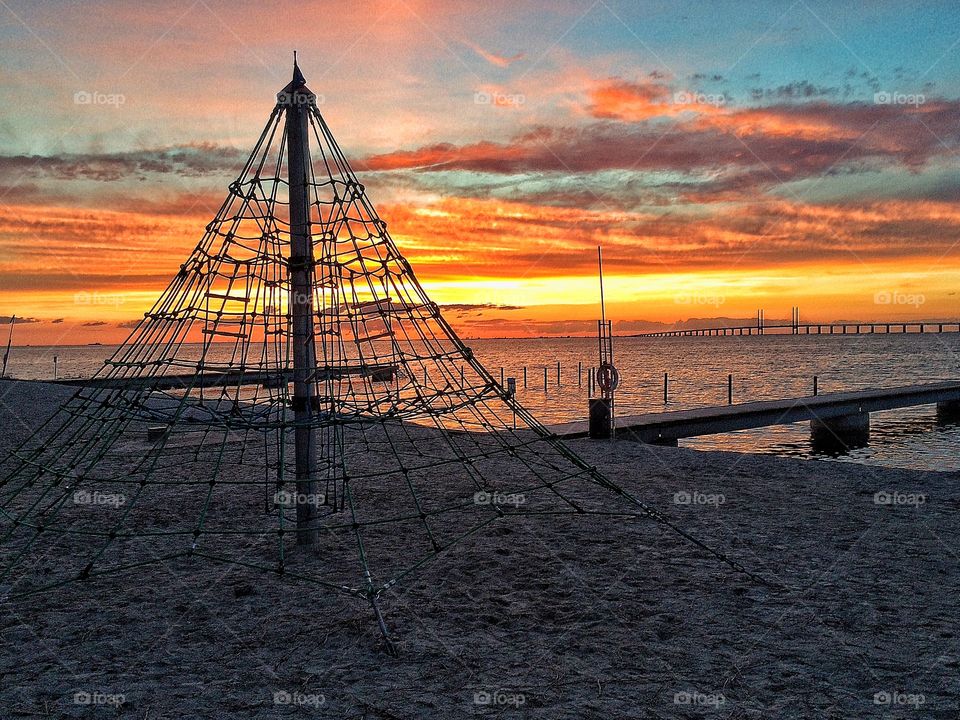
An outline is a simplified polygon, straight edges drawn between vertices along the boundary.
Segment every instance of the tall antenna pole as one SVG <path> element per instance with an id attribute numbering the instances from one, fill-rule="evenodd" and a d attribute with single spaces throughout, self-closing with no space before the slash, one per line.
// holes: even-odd
<path id="1" fill-rule="evenodd" d="M 314 100 L 297 65 L 295 56 L 293 79 L 280 96 L 286 105 L 286 124 L 289 195 L 290 245 L 289 268 L 290 290 L 289 304 L 291 316 L 294 391 L 292 401 L 295 423 L 295 455 L 297 544 L 313 545 L 318 538 L 317 517 L 316 439 L 312 421 L 317 402 L 315 391 L 316 369 L 316 355 L 313 304 L 314 259 L 310 223 L 310 193 L 309 106 Z"/>
<path id="2" fill-rule="evenodd" d="M 601 310 L 601 320 L 605 323 L 605 305 L 604 298 L 603 275 L 602 252 L 602 246 L 598 245 L 598 257 L 599 279 L 600 290 Z"/>
<path id="3" fill-rule="evenodd" d="M 601 311 L 601 318 L 598 322 L 598 346 L 599 364 L 596 371 L 597 383 L 601 391 L 600 398 L 591 398 L 588 403 L 589 411 L 589 437 L 594 438 L 613 438 L 613 394 L 618 382 L 618 375 L 613 363 L 612 333 L 610 323 L 606 320 L 603 276 L 602 247 L 598 245 L 598 261 Z"/>

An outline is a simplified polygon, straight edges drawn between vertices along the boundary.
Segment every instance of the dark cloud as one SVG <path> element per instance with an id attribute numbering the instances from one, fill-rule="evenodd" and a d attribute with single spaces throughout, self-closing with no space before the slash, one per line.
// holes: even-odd
<path id="1" fill-rule="evenodd" d="M 104 321 L 91 321 L 83 323 L 83 327 L 95 327 L 104 326 L 108 323 Z"/>
<path id="2" fill-rule="evenodd" d="M 63 180 L 89 179 L 99 181 L 115 181 L 131 177 L 152 174 L 175 174 L 186 177 L 200 177 L 210 175 L 222 175 L 238 169 L 247 156 L 246 152 L 239 149 L 204 143 L 116 153 L 65 154 L 57 156 L 23 155 L 0 156 L 0 174 L 9 177 L 24 175 L 34 178 L 40 176 Z"/>
<path id="3" fill-rule="evenodd" d="M 742 186 L 769 186 L 831 172 L 854 171 L 896 165 L 916 171 L 928 161 L 960 145 L 960 101 L 938 101 L 917 106 L 853 103 L 840 105 L 823 102 L 778 105 L 700 116 L 667 128 L 660 122 L 595 122 L 582 127 L 539 127 L 519 135 L 506 144 L 486 141 L 463 145 L 442 143 L 367 157 L 359 166 L 365 170 L 468 171 L 507 175 L 525 173 L 585 174 L 611 170 L 674 171 Z M 642 91 L 648 95 L 655 90 L 647 87 Z"/>
<path id="4" fill-rule="evenodd" d="M 632 320 L 618 320 L 613 322 L 613 326 L 614 332 L 624 333 L 633 332 L 653 332 L 665 330 L 671 326 L 667 323 L 637 319 Z"/>
<path id="5" fill-rule="evenodd" d="M 32 324 L 40 322 L 40 320 L 29 317 L 13 316 L 15 318 L 12 324 Z M 6 324 L 7 325 L 11 324 L 12 316 L 7 315 L 8 316 L 0 316 L 0 325 Z"/>
<path id="6" fill-rule="evenodd" d="M 493 331 L 498 332 L 501 337 L 518 337 L 564 335 L 590 335 L 596 333 L 596 320 L 571 320 L 549 321 L 529 319 L 515 320 L 491 319 L 461 321 L 460 325 L 468 332 L 472 329 L 488 334 Z"/>
<path id="7" fill-rule="evenodd" d="M 40 274 L 24 273 L 11 270 L 0 270 L 0 286 L 10 290 L 34 290 L 38 289 L 55 290 L 75 290 L 84 292 L 93 287 L 127 289 L 131 287 L 162 288 L 169 282 L 171 273 L 160 275 L 148 275 L 138 274 L 132 275 L 78 272 L 74 273 L 64 273 L 52 272 Z"/>
<path id="8" fill-rule="evenodd" d="M 55 198 L 47 191 L 34 182 L 18 182 L 14 181 L 8 184 L 0 184 L 0 201 L 6 204 L 27 204 L 48 203 L 56 199 L 56 204 L 69 204 L 77 200 L 73 194 L 58 193 Z"/>
<path id="9" fill-rule="evenodd" d="M 473 304 L 467 303 L 455 303 L 440 305 L 443 310 L 456 312 L 461 314 L 491 309 L 512 311 L 525 309 L 524 306 L 506 305 L 490 303 Z"/>
<path id="10" fill-rule="evenodd" d="M 504 337 L 567 335 L 593 336 L 596 332 L 596 320 L 539 320 L 527 318 L 518 320 L 494 319 L 466 320 L 458 324 L 468 331 L 472 329 L 488 334 L 492 331 L 499 330 Z M 667 323 L 638 319 L 614 321 L 614 332 L 621 335 L 636 333 L 673 329 L 673 326 Z"/>
<path id="11" fill-rule="evenodd" d="M 780 100 L 806 100 L 825 97 L 836 96 L 841 93 L 841 89 L 837 87 L 817 86 L 808 81 L 804 80 L 769 88 L 755 88 L 751 90 L 751 97 L 755 100 L 773 99 Z"/>

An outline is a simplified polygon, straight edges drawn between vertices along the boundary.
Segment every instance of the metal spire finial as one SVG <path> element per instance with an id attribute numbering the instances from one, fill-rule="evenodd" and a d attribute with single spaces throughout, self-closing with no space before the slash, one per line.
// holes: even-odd
<path id="1" fill-rule="evenodd" d="M 305 85 L 305 79 L 300 70 L 297 61 L 297 51 L 294 49 L 294 63 L 292 83 L 291 84 L 292 88 L 298 88 Z"/>

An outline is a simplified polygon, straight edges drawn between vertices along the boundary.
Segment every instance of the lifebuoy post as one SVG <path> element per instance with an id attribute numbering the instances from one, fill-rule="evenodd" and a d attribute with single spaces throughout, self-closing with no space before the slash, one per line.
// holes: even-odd
<path id="1" fill-rule="evenodd" d="M 620 378 L 613 361 L 612 326 L 606 318 L 603 284 L 602 249 L 598 245 L 598 264 L 600 284 L 600 294 L 601 318 L 598 322 L 598 336 L 599 364 L 594 374 L 596 384 L 600 391 L 600 397 L 588 399 L 588 428 L 589 438 L 604 439 L 612 437 L 614 432 L 614 392 L 619 384 Z"/>

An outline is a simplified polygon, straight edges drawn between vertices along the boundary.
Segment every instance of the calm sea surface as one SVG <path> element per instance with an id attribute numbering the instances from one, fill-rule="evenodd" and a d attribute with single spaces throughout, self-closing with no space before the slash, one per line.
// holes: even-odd
<path id="1" fill-rule="evenodd" d="M 793 397 L 812 394 L 813 375 L 818 376 L 820 393 L 960 379 L 960 334 L 903 335 L 646 338 L 616 338 L 614 358 L 623 378 L 617 396 L 618 415 L 727 404 L 727 373 L 733 374 L 734 402 Z M 468 343 L 494 376 L 516 377 L 519 399 L 545 423 L 585 418 L 588 394 L 587 368 L 597 364 L 597 340 L 584 338 L 523 340 L 473 340 Z M 933 405 L 872 414 L 870 446 L 835 459 L 870 464 L 921 469 L 960 470 L 960 425 L 937 423 Z M 59 377 L 93 375 L 115 348 L 106 346 L 12 348 L 7 374 L 21 379 L 52 379 L 54 355 L 58 358 Z M 811 457 L 808 423 L 681 440 L 684 447 Z M 663 403 L 663 373 L 669 373 L 669 402 Z M 561 364 L 560 385 L 557 381 L 557 361 Z M 523 382 L 523 367 L 527 367 L 527 388 Z M 578 363 L 582 363 L 582 376 L 578 383 Z M 544 367 L 547 371 L 547 386 L 544 390 Z"/>

